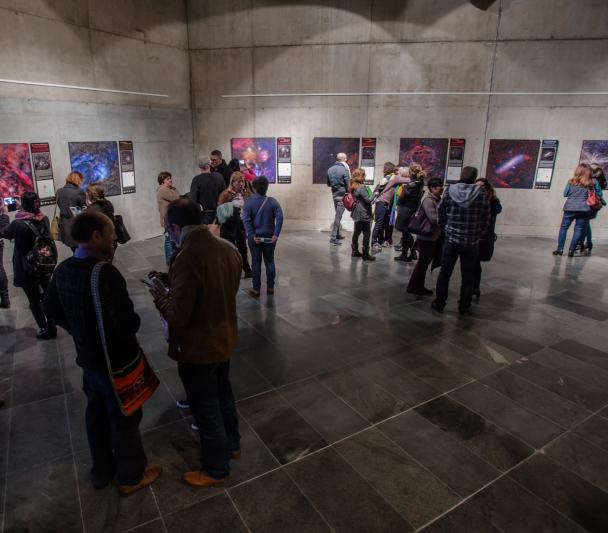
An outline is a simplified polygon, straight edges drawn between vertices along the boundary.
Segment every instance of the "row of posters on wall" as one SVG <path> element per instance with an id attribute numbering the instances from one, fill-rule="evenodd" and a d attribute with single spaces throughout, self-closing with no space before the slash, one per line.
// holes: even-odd
<path id="1" fill-rule="evenodd" d="M 84 180 L 82 186 L 83 190 L 91 183 L 97 182 L 103 185 L 106 196 L 136 193 L 133 141 L 98 141 L 96 142 L 68 142 L 71 169 L 82 173 Z M 26 192 L 37 192 L 44 206 L 55 204 L 55 186 L 50 147 L 49 143 L 0 143 L 0 195 L 7 204 L 11 198 L 17 198 Z"/>

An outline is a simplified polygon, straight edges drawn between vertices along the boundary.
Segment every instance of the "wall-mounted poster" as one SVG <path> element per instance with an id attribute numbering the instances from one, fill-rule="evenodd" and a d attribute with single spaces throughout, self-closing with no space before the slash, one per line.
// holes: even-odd
<path id="1" fill-rule="evenodd" d="M 542 143 L 540 152 L 535 184 L 535 189 L 548 189 L 550 188 L 554 171 L 559 143 L 559 140 L 543 140 Z"/>
<path id="2" fill-rule="evenodd" d="M 292 142 L 291 137 L 279 137 L 277 140 L 277 150 L 278 162 L 277 166 L 278 170 L 277 181 L 280 184 L 287 184 L 291 183 L 292 175 Z"/>
<path id="3" fill-rule="evenodd" d="M 55 194 L 55 189 L 53 175 L 53 171 L 49 143 L 30 143 L 33 166 L 33 170 L 36 182 L 36 188 L 42 205 L 52 205 L 56 203 Z"/>
<path id="4" fill-rule="evenodd" d="M 580 158 L 580 163 L 586 163 L 592 165 L 598 165 L 603 169 L 604 174 L 608 176 L 608 140 L 584 140 L 582 146 Z"/>
<path id="5" fill-rule="evenodd" d="M 83 174 L 84 178 L 82 189 L 91 183 L 99 182 L 104 188 L 106 196 L 121 195 L 121 188 L 119 164 L 119 155 L 116 141 L 102 141 L 100 142 L 69 142 L 69 151 L 72 171 L 78 171 Z"/>
<path id="6" fill-rule="evenodd" d="M 124 194 L 136 193 L 134 167 L 134 158 L 133 141 L 119 141 L 120 163 L 121 170 L 122 192 Z"/>
<path id="7" fill-rule="evenodd" d="M 6 144 L 0 144 L 0 197 L 4 198 L 13 197 L 20 197 L 24 192 L 35 192 L 29 146 L 27 143 L 10 143 Z"/>
<path id="8" fill-rule="evenodd" d="M 540 140 L 519 140 L 491 139 L 489 148 L 486 172 L 487 179 L 497 188 L 508 188 L 529 189 L 533 188 L 540 146 Z"/>
<path id="9" fill-rule="evenodd" d="M 235 138 L 231 139 L 231 146 L 232 158 L 246 162 L 258 177 L 262 175 L 267 177 L 270 183 L 276 183 L 277 170 L 276 149 L 276 142 L 275 138 Z"/>
<path id="10" fill-rule="evenodd" d="M 445 138 L 400 138 L 399 163 L 402 166 L 408 166 L 413 163 L 419 163 L 427 173 L 427 178 L 436 177 L 445 180 L 449 139 Z"/>
<path id="11" fill-rule="evenodd" d="M 352 173 L 359 165 L 359 160 L 360 138 L 333 138 L 317 137 L 313 139 L 313 184 L 327 184 L 327 170 L 336 163 L 337 154 L 341 153 L 345 153 L 347 157 L 347 161 Z"/>
<path id="12" fill-rule="evenodd" d="M 361 167 L 365 172 L 365 185 L 373 185 L 375 177 L 375 167 L 377 138 L 363 138 L 361 142 Z"/>
<path id="13" fill-rule="evenodd" d="M 450 141 L 448 157 L 448 164 L 446 178 L 448 184 L 450 184 L 458 182 L 460 178 L 460 174 L 464 164 L 464 155 L 466 143 L 466 140 L 462 138 L 452 138 Z"/>

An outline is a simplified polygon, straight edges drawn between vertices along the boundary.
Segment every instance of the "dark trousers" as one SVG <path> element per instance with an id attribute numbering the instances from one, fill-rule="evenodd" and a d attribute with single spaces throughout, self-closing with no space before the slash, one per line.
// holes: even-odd
<path id="1" fill-rule="evenodd" d="M 440 307 L 444 307 L 447 300 L 450 279 L 457 261 L 460 259 L 461 275 L 461 283 L 459 309 L 467 309 L 470 307 L 474 288 L 474 273 L 476 265 L 478 261 L 478 245 L 466 246 L 445 242 L 442 255 L 442 264 L 437 282 L 436 291 L 436 304 Z"/>
<path id="2" fill-rule="evenodd" d="M 419 253 L 418 258 L 411 275 L 408 285 L 408 289 L 413 290 L 417 290 L 424 289 L 426 273 L 429 266 L 432 262 L 436 252 L 438 241 L 423 241 L 419 239 L 415 242 Z"/>
<path id="3" fill-rule="evenodd" d="M 88 401 L 86 411 L 86 428 L 92 460 L 92 468 L 91 473 L 97 480 L 107 482 L 116 475 L 118 483 L 122 485 L 136 485 L 142 478 L 147 464 L 147 460 L 143 447 L 139 430 L 142 414 L 141 408 L 130 416 L 123 415 L 118 405 L 109 377 L 90 370 L 85 369 L 83 373 L 83 389 Z"/>
<path id="4" fill-rule="evenodd" d="M 54 323 L 47 320 L 42 308 L 42 302 L 44 295 L 49 283 L 49 279 L 45 278 L 30 278 L 27 283 L 23 284 L 22 288 L 28 300 L 30 309 L 39 328 L 43 329 L 49 326 L 54 327 Z"/>
<path id="5" fill-rule="evenodd" d="M 243 222 L 239 219 L 239 226 L 237 230 L 235 243 L 240 254 L 242 259 L 243 267 L 243 271 L 246 273 L 251 273 L 252 270 L 248 260 L 247 245 L 246 234 Z"/>
<path id="6" fill-rule="evenodd" d="M 6 272 L 4 267 L 3 260 L 4 241 L 0 238 L 0 294 L 8 292 L 8 280 Z"/>
<path id="7" fill-rule="evenodd" d="M 252 258 L 252 284 L 254 289 L 259 291 L 261 286 L 261 274 L 262 260 L 264 261 L 266 272 L 266 282 L 267 288 L 274 288 L 276 275 L 276 270 L 274 256 L 276 244 L 266 243 L 256 243 L 251 237 L 249 240 L 249 247 Z"/>
<path id="8" fill-rule="evenodd" d="M 375 220 L 372 237 L 372 244 L 382 243 L 386 236 L 386 232 L 389 228 L 390 214 L 390 207 L 387 203 L 378 201 L 376 204 L 374 216 Z"/>
<path id="9" fill-rule="evenodd" d="M 233 394 L 229 378 L 230 361 L 217 364 L 200 365 L 178 362 L 178 371 L 184 387 L 191 410 L 199 428 L 202 456 L 202 470 L 217 479 L 225 478 L 229 472 L 229 453 L 240 449 L 240 436 L 238 426 L 238 418 Z"/>
<path id="10" fill-rule="evenodd" d="M 358 244 L 359 236 L 363 233 L 362 247 L 363 245 L 363 253 L 367 256 L 369 253 L 370 242 L 371 228 L 371 221 L 355 221 L 354 224 L 354 230 L 352 238 L 352 251 L 358 251 Z"/>
<path id="11" fill-rule="evenodd" d="M 411 248 L 412 253 L 414 249 L 414 238 L 412 234 L 406 231 L 402 231 L 401 244 L 402 249 L 401 254 L 403 256 L 407 256 Z"/>
<path id="12" fill-rule="evenodd" d="M 474 282 L 473 286 L 474 288 L 474 292 L 479 292 L 480 290 L 480 285 L 482 274 L 482 269 L 481 262 L 478 260 L 476 263 L 474 270 Z"/>

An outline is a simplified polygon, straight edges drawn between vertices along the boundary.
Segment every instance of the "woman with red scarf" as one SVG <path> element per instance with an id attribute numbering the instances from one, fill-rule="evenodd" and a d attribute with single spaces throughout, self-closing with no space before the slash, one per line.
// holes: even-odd
<path id="1" fill-rule="evenodd" d="M 15 221 L 11 222 L 2 205 L 0 212 L 0 238 L 14 240 L 13 266 L 14 276 L 14 286 L 22 288 L 28 300 L 30 308 L 39 328 L 37 339 L 50 339 L 56 337 L 57 331 L 54 322 L 47 319 L 42 309 L 41 303 L 51 276 L 42 276 L 27 267 L 27 256 L 34 247 L 37 239 L 36 231 L 42 236 L 50 238 L 50 230 L 48 218 L 40 210 L 40 200 L 37 194 L 33 192 L 27 192 L 22 195 L 20 209 L 16 212 Z"/>

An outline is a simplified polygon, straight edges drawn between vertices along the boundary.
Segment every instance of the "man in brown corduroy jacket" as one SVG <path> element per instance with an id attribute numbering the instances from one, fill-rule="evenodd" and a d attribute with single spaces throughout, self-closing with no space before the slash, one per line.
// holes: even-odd
<path id="1" fill-rule="evenodd" d="M 169 290 L 152 290 L 155 303 L 169 327 L 169 356 L 178 362 L 178 370 L 193 414 L 200 431 L 202 454 L 202 470 L 184 473 L 184 482 L 194 486 L 206 486 L 225 483 L 229 472 L 229 459 L 240 457 L 240 439 L 235 402 L 229 379 L 230 358 L 238 341 L 236 306 L 236 297 L 239 287 L 242 266 L 241 257 L 236 247 L 224 240 L 214 237 L 207 227 L 200 224 L 200 209 L 192 200 L 178 199 L 169 204 L 165 219 L 167 232 L 179 248 L 165 279 Z"/>

